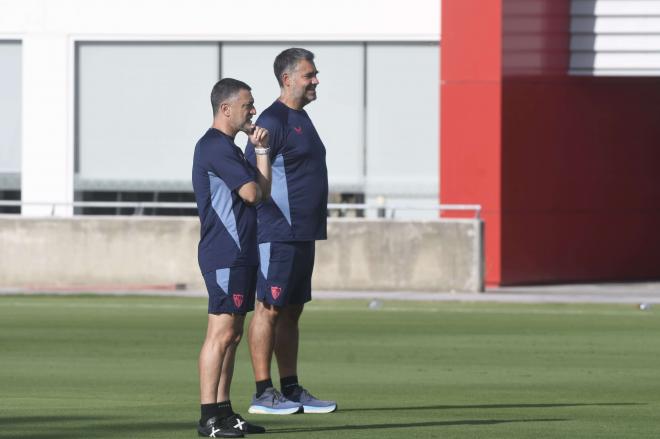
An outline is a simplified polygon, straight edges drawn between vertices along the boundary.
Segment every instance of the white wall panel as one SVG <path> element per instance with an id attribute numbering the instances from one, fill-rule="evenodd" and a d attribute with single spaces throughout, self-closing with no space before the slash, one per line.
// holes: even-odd
<path id="1" fill-rule="evenodd" d="M 314 2 L 303 0 L 254 0 L 249 3 L 223 0 L 0 0 L 0 36 L 6 39 L 23 40 L 21 181 L 24 201 L 50 201 L 67 202 L 73 199 L 74 139 L 83 142 L 100 135 L 90 127 L 103 125 L 97 115 L 91 114 L 92 120 L 80 120 L 78 136 L 74 136 L 74 95 L 84 84 L 74 82 L 75 43 L 88 41 L 111 42 L 197 42 L 204 41 L 213 44 L 232 41 L 280 42 L 295 41 L 331 42 L 415 42 L 440 41 L 441 3 L 436 0 L 341 0 Z M 136 174 L 125 146 L 109 139 L 119 140 L 112 131 L 126 131 L 129 135 L 138 129 L 136 119 L 155 122 L 155 114 L 163 113 L 155 96 L 151 108 L 137 100 L 134 107 L 120 105 L 118 97 L 128 93 L 117 87 L 115 96 L 108 93 L 108 105 L 126 109 L 126 115 L 144 111 L 149 114 L 130 121 L 126 126 L 114 126 L 107 134 L 108 140 L 96 139 L 94 148 L 102 155 L 101 143 L 119 149 L 127 160 L 121 163 L 106 160 L 106 169 L 86 162 L 85 150 L 80 150 L 80 172 L 84 183 L 87 171 L 94 171 L 99 179 L 108 177 L 111 184 L 117 183 L 116 176 Z M 126 89 L 135 91 L 129 98 L 151 93 L 148 88 L 141 89 L 140 84 L 151 86 L 162 78 L 172 78 L 186 67 L 184 59 L 149 75 L 141 57 L 135 56 L 132 62 L 146 73 L 129 79 L 115 55 L 109 54 L 107 73 L 100 72 L 99 78 L 113 79 L 96 85 L 113 87 L 116 81 L 131 80 Z M 178 91 L 171 87 L 170 117 L 182 115 L 198 121 L 204 110 L 193 108 L 192 101 L 203 102 L 196 97 L 173 104 L 181 95 L 192 96 L 193 91 L 180 76 L 174 83 L 185 85 Z M 89 101 L 80 93 L 78 105 L 98 105 L 95 100 L 104 96 L 93 88 L 88 93 L 97 94 Z M 161 170 L 144 170 L 143 178 L 160 178 L 159 172 L 178 179 L 179 175 Z M 157 126 L 176 128 L 166 116 Z M 198 75 L 205 64 L 200 61 L 199 71 L 190 68 L 188 73 Z M 164 151 L 162 160 L 170 160 L 170 151 Z M 324 67 L 322 74 L 328 75 L 333 68 Z M 206 96 L 209 81 L 205 80 L 203 89 Z M 322 84 L 318 106 L 324 97 Z M 140 148 L 130 154 L 140 154 Z M 154 64 L 166 66 L 165 61 Z M 188 130 L 197 132 L 197 126 Z M 50 115 L 45 121 L 43 113 Z"/>
<path id="2" fill-rule="evenodd" d="M 650 56 L 645 53 L 617 53 L 598 52 L 586 54 L 582 53 L 572 54 L 570 62 L 574 65 L 592 65 L 596 71 L 602 71 L 622 69 L 627 67 L 634 66 L 636 71 L 653 70 L 660 71 L 660 56 Z"/>
<path id="3" fill-rule="evenodd" d="M 571 6 L 571 14 L 576 15 L 591 15 L 595 14 L 599 16 L 631 16 L 660 15 L 660 2 L 653 0 L 573 0 Z"/>
<path id="4" fill-rule="evenodd" d="M 22 38 L 22 104 L 21 137 L 22 141 L 21 162 L 21 198 L 23 202 L 34 203 L 54 202 L 59 203 L 69 203 L 73 201 L 74 158 L 73 149 L 73 98 L 74 92 L 73 77 L 72 48 L 66 36 L 34 33 Z M 70 215 L 73 210 L 71 206 L 61 205 L 54 209 L 48 205 L 22 206 L 21 213 L 28 216 L 41 215 Z"/>
<path id="5" fill-rule="evenodd" d="M 0 174 L 16 174 L 20 172 L 21 163 L 20 159 L 21 155 L 21 64 L 21 43 L 16 41 L 0 41 Z M 3 187 L 0 181 L 0 189 Z"/>
<path id="6" fill-rule="evenodd" d="M 437 44 L 367 44 L 367 195 L 371 198 L 381 195 L 391 199 L 399 197 L 424 199 L 437 204 L 438 196 L 439 166 L 439 63 L 440 50 Z"/>
<path id="7" fill-rule="evenodd" d="M 660 0 L 573 0 L 571 10 L 571 73 L 581 75 L 642 76 L 660 76 Z"/>
<path id="8" fill-rule="evenodd" d="M 604 17 L 596 15 L 595 18 L 574 16 L 571 21 L 571 32 L 576 33 L 614 34 L 642 34 L 657 33 L 660 29 L 660 17 L 651 16 L 635 17 L 629 17 L 625 16 L 619 17 Z"/>
<path id="9" fill-rule="evenodd" d="M 303 47 L 314 52 L 319 81 L 316 100 L 305 107 L 326 146 L 330 189 L 334 192 L 363 191 L 364 147 L 364 45 L 360 43 L 308 44 L 296 42 L 295 47 Z M 273 62 L 276 55 L 286 48 L 292 47 L 291 44 L 245 43 L 225 43 L 222 47 L 222 76 L 240 79 L 251 85 L 258 113 L 269 106 L 279 95 L 279 87 L 273 72 Z M 238 134 L 236 143 L 243 147 L 247 140 L 244 135 Z"/>
<path id="10" fill-rule="evenodd" d="M 190 189 L 192 156 L 195 143 L 212 123 L 212 113 L 209 96 L 213 85 L 219 78 L 219 45 L 212 43 L 151 44 L 147 43 L 80 43 L 78 50 L 78 123 L 79 183 L 85 187 L 106 187 L 110 189 L 120 187 L 123 180 L 154 189 L 167 182 L 180 182 L 181 188 Z"/>
<path id="11" fill-rule="evenodd" d="M 571 40 L 571 50 L 578 52 L 638 52 L 643 51 L 660 52 L 660 35 L 574 35 Z"/>
<path id="12" fill-rule="evenodd" d="M 94 35 L 101 39 L 116 38 L 140 39 L 145 38 L 182 40 L 243 41 L 249 39 L 256 41 L 331 41 L 396 40 L 417 41 L 438 40 L 440 33 L 440 0 L 332 0 L 321 1 L 297 0 L 252 0 L 248 2 L 227 0 L 0 0 L 0 33 L 42 32 L 75 35 Z"/>

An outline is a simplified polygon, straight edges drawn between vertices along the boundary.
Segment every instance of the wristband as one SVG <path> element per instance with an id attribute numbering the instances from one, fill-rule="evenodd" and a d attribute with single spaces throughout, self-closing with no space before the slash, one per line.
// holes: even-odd
<path id="1" fill-rule="evenodd" d="M 270 147 L 261 148 L 255 147 L 254 150 L 256 155 L 265 155 L 269 154 L 270 148 Z"/>

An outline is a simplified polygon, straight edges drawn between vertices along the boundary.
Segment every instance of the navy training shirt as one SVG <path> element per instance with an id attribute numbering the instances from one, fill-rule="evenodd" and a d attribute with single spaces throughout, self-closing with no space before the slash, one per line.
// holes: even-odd
<path id="1" fill-rule="evenodd" d="M 257 205 L 258 225 L 258 242 L 323 240 L 327 238 L 327 215 L 328 181 L 326 162 L 326 150 L 308 114 L 303 110 L 293 110 L 278 100 L 260 114 L 256 124 L 269 130 L 270 156 L 272 167 L 271 198 Z M 249 141 L 246 149 L 246 158 L 256 166 L 256 158 L 253 145 Z"/>
<path id="2" fill-rule="evenodd" d="M 254 266 L 258 265 L 258 255 L 256 237 L 256 207 L 246 205 L 237 192 L 243 184 L 256 180 L 256 170 L 245 158 L 241 149 L 237 147 L 231 137 L 214 128 L 210 128 L 196 144 L 193 158 L 192 181 L 201 224 L 200 242 L 198 248 L 198 259 L 201 271 L 205 273 L 234 266 L 249 265 Z"/>

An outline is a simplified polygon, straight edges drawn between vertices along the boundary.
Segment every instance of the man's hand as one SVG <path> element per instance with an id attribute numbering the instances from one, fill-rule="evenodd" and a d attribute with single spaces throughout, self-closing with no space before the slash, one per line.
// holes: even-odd
<path id="1" fill-rule="evenodd" d="M 269 133 L 267 129 L 253 125 L 251 132 L 248 136 L 250 141 L 255 147 L 262 148 L 266 148 L 270 145 L 268 143 L 269 137 Z"/>

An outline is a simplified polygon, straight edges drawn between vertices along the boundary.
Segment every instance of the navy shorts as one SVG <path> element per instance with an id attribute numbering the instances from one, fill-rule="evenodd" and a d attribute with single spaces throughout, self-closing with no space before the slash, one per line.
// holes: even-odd
<path id="1" fill-rule="evenodd" d="M 275 242 L 259 244 L 259 251 L 260 263 L 257 282 L 257 299 L 279 307 L 283 307 L 289 304 L 303 304 L 311 300 L 311 284 L 315 253 L 315 241 L 295 241 L 293 242 Z"/>
<path id="2" fill-rule="evenodd" d="M 209 296 L 208 309 L 209 314 L 231 313 L 236 314 L 245 314 L 254 309 L 257 266 L 238 266 L 235 267 L 219 269 L 213 272 L 205 273 L 203 276 Z"/>

